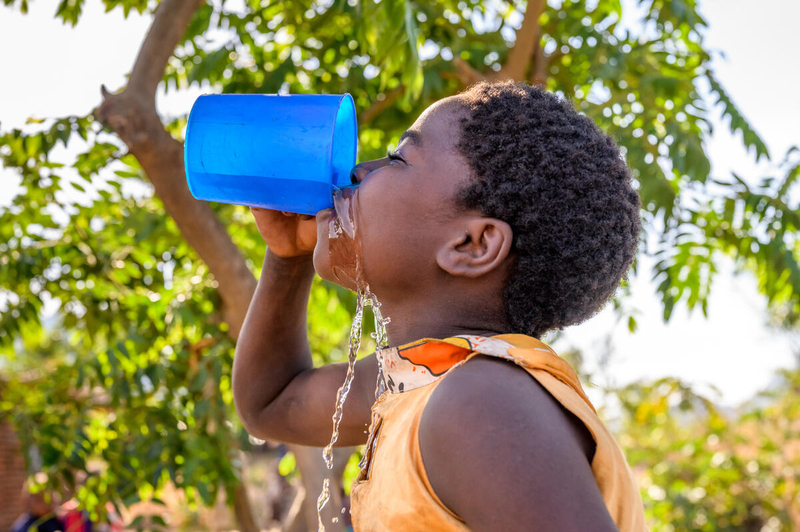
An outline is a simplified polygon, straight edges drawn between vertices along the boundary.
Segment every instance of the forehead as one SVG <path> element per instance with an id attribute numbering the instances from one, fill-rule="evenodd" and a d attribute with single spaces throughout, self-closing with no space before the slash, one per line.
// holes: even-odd
<path id="1" fill-rule="evenodd" d="M 450 97 L 436 102 L 427 108 L 417 119 L 414 123 L 401 137 L 401 142 L 406 141 L 427 152 L 441 154 L 445 152 L 453 151 L 460 136 L 460 118 L 465 116 L 465 111 L 457 99 Z"/>
<path id="2" fill-rule="evenodd" d="M 466 160 L 456 146 L 460 138 L 460 120 L 466 112 L 456 99 L 448 98 L 432 105 L 425 110 L 404 135 L 400 145 L 404 153 L 408 147 L 408 154 L 416 167 L 416 174 L 420 179 L 418 185 L 424 188 L 430 200 L 439 204 L 443 198 L 450 198 L 465 181 L 471 178 L 473 173 Z"/>

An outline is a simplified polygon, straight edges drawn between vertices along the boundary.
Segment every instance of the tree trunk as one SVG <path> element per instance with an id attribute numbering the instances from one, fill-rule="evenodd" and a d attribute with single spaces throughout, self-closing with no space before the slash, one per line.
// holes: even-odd
<path id="1" fill-rule="evenodd" d="M 341 484 L 334 479 L 341 479 L 348 459 L 353 452 L 354 448 L 335 448 L 333 458 L 333 470 L 327 470 L 319 448 L 293 445 L 288 447 L 295 456 L 297 466 L 301 473 L 301 481 L 305 499 L 300 512 L 288 519 L 284 527 L 284 532 L 304 530 L 314 530 L 318 529 L 317 499 L 321 491 L 325 477 L 331 479 L 330 498 L 321 515 L 326 532 L 345 532 L 344 517 L 341 511 L 343 507 Z"/>
<path id="2" fill-rule="evenodd" d="M 254 531 L 259 532 L 259 528 L 254 520 L 246 485 L 242 482 L 234 489 L 234 498 L 233 502 L 234 512 L 240 529 L 244 532 Z"/>
<path id="3" fill-rule="evenodd" d="M 516 33 L 516 41 L 507 58 L 505 63 L 493 78 L 498 80 L 511 79 L 518 81 L 524 80 L 534 51 L 537 47 L 540 39 L 540 30 L 539 19 L 547 4 L 546 0 L 528 0 L 527 6 L 521 27 Z"/>
<path id="4" fill-rule="evenodd" d="M 232 241 L 225 227 L 206 203 L 195 200 L 188 190 L 184 171 L 183 144 L 168 135 L 156 111 L 155 95 L 168 60 L 181 38 L 192 16 L 204 4 L 203 0 L 163 0 L 155 12 L 152 24 L 136 58 L 127 86 L 119 93 L 112 94 L 102 87 L 103 101 L 94 112 L 95 118 L 115 132 L 127 146 L 131 154 L 138 160 L 169 215 L 174 219 L 183 237 L 196 251 L 218 283 L 218 291 L 222 299 L 224 316 L 233 337 L 237 338 L 256 286 L 256 281 L 239 249 Z M 233 505 L 242 532 L 258 532 L 250 507 L 245 484 L 236 487 Z M 320 464 L 313 464 L 313 470 L 300 472 L 310 477 L 320 476 Z M 315 511 L 315 498 L 305 505 Z M 321 457 L 321 449 L 314 450 Z"/>

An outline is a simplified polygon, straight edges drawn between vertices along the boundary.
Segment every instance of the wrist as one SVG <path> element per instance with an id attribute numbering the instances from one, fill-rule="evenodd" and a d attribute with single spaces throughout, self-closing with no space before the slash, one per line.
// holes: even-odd
<path id="1" fill-rule="evenodd" d="M 288 273 L 306 270 L 314 271 L 313 266 L 313 253 L 286 257 L 279 256 L 267 248 L 264 261 L 264 268 L 267 268 Z"/>

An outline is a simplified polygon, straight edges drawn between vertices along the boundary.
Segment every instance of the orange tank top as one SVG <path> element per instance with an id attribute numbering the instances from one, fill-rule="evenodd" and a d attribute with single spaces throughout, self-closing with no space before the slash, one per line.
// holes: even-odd
<path id="1" fill-rule="evenodd" d="M 469 530 L 462 520 L 445 506 L 433 491 L 423 464 L 419 444 L 419 423 L 426 404 L 442 377 L 473 356 L 480 354 L 499 357 L 512 361 L 526 370 L 563 406 L 585 424 L 597 445 L 591 467 L 600 492 L 613 520 L 621 532 L 637 532 L 646 530 L 642 503 L 633 475 L 618 445 L 599 419 L 593 406 L 585 394 L 573 369 L 547 345 L 531 337 L 510 334 L 491 337 L 460 336 L 443 340 L 425 339 L 404 346 L 383 350 L 381 364 L 387 389 L 373 405 L 373 418 L 361 473 L 351 491 L 351 514 L 355 532 L 429 532 L 463 532 Z"/>

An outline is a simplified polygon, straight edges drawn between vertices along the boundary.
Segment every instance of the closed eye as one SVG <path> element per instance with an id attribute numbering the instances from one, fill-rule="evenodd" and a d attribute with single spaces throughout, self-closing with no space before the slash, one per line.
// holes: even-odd
<path id="1" fill-rule="evenodd" d="M 392 161 L 399 161 L 405 163 L 407 162 L 396 152 L 392 152 L 390 149 L 387 153 L 387 157 Z"/>

